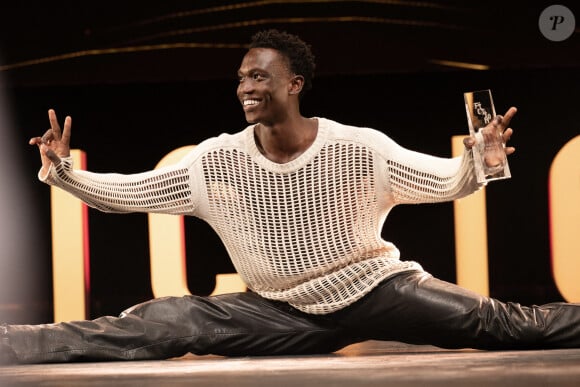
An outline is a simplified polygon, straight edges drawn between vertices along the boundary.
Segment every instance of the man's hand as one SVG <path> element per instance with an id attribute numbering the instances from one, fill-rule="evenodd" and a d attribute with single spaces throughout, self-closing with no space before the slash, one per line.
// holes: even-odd
<path id="1" fill-rule="evenodd" d="M 514 107 L 511 107 L 504 116 L 498 115 L 494 118 L 490 124 L 480 130 L 484 143 L 483 147 L 484 151 L 484 161 L 488 167 L 493 167 L 499 165 L 503 160 L 503 152 L 506 155 L 512 155 L 515 151 L 515 147 L 504 147 L 500 143 L 499 145 L 497 139 L 501 134 L 501 140 L 505 145 L 513 134 L 513 130 L 509 126 L 511 120 L 518 110 Z M 472 136 L 463 139 L 464 144 L 467 149 L 471 149 L 476 144 L 477 140 Z"/>
<path id="2" fill-rule="evenodd" d="M 64 126 L 62 132 L 56 116 L 55 110 L 51 109 L 48 112 L 49 120 L 51 128 L 46 131 L 42 137 L 34 137 L 29 140 L 29 145 L 37 145 L 39 148 L 42 164 L 42 175 L 46 175 L 48 172 L 51 164 L 59 165 L 62 157 L 68 157 L 70 154 L 70 144 L 71 126 L 72 120 L 70 116 L 65 117 Z"/>

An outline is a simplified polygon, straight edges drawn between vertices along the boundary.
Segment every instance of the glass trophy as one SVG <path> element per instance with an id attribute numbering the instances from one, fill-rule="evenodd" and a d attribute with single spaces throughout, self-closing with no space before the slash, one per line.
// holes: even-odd
<path id="1" fill-rule="evenodd" d="M 473 148 L 473 155 L 476 175 L 478 183 L 483 183 L 495 180 L 510 178 L 511 176 L 505 151 L 505 144 L 501 133 L 493 121 L 496 116 L 492 95 L 490 90 L 471 91 L 464 93 L 464 97 L 470 135 L 476 139 L 476 143 Z"/>

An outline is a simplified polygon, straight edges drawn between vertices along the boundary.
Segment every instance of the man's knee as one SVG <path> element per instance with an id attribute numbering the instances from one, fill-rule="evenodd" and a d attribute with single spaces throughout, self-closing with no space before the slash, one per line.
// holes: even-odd
<path id="1" fill-rule="evenodd" d="M 145 318 L 153 314 L 157 315 L 161 314 L 169 309 L 174 309 L 177 305 L 181 297 L 161 297 L 163 298 L 158 298 L 141 303 L 137 304 L 126 309 L 120 313 L 119 317 L 122 318 L 128 315 L 134 315 L 138 317 Z"/>

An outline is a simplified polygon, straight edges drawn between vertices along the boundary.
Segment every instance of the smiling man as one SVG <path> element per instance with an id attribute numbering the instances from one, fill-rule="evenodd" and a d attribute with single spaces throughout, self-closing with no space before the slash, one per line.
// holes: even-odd
<path id="1" fill-rule="evenodd" d="M 107 316 L 93 320 L 41 325 L 12 325 L 1 327 L 1 348 L 4 361 L 27 363 L 102 360 L 163 359 L 187 354 L 260 355 L 327 353 L 364 340 L 394 340 L 452 348 L 508 349 L 580 347 L 580 306 L 564 303 L 526 307 L 485 297 L 432 277 L 416 262 L 403 260 L 398 249 L 379 235 L 390 210 L 400 204 L 450 201 L 471 194 L 480 188 L 474 176 L 472 149 L 476 139 L 466 138 L 464 155 L 455 159 L 439 158 L 404 149 L 378 130 L 344 125 L 326 118 L 301 116 L 300 98 L 311 86 L 315 62 L 308 45 L 295 36 L 274 30 L 256 33 L 239 69 L 238 97 L 250 125 L 234 135 L 225 134 L 206 140 L 175 165 L 134 175 L 103 174 L 74 170 L 68 153 L 72 118 L 66 117 L 62 132 L 54 111 L 49 110 L 50 130 L 29 142 L 39 147 L 42 163 L 39 179 L 72 193 L 94 208 L 107 212 L 151 212 L 197 216 L 210 224 L 224 242 L 235 267 L 251 292 L 206 297 L 190 296 L 157 299 L 134 306 L 117 317 Z M 513 107 L 490 124 L 490 129 L 501 131 L 506 142 L 513 132 L 508 126 L 516 111 Z M 515 150 L 508 146 L 504 151 L 509 155 Z"/>
<path id="2" fill-rule="evenodd" d="M 285 58 L 284 54 L 276 49 L 276 42 L 272 41 L 267 44 L 274 47 L 266 48 L 257 46 L 250 49 L 244 58 L 238 73 L 240 83 L 237 91 L 238 97 L 242 103 L 246 118 L 249 123 L 256 123 L 255 134 L 256 144 L 260 150 L 268 159 L 281 164 L 292 160 L 304 152 L 315 140 L 317 133 L 317 120 L 303 117 L 300 113 L 299 96 L 311 87 L 312 78 L 314 67 L 313 56 L 304 46 L 301 51 L 289 51 L 295 56 L 294 61 Z"/>

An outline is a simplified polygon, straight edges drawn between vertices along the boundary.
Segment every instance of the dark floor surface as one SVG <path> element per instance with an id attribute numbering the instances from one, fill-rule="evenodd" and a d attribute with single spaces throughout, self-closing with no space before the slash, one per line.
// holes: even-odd
<path id="1" fill-rule="evenodd" d="M 304 387 L 317 386 L 504 386 L 514 387 L 553 386 L 580 386 L 580 349 L 512 351 L 445 350 L 429 346 L 414 346 L 391 342 L 371 341 L 350 346 L 334 354 L 314 356 L 260 357 L 226 358 L 214 356 L 185 356 L 181 358 L 163 361 L 145 361 L 8 366 L 0 367 L 0 386 L 137 386 L 141 387 L 190 386 L 271 386 L 278 387 L 289 386 Z"/>

